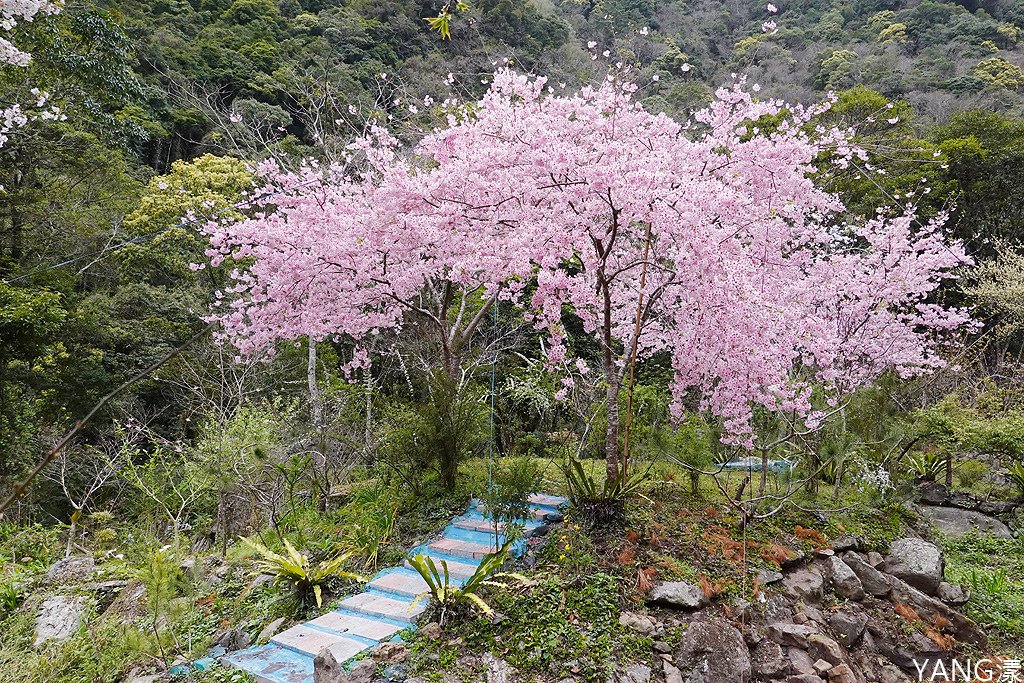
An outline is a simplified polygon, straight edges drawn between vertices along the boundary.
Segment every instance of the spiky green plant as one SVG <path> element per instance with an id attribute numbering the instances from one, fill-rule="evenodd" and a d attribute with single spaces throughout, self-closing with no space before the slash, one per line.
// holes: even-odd
<path id="1" fill-rule="evenodd" d="M 937 480 L 945 471 L 947 467 L 949 456 L 943 453 L 934 450 L 933 452 L 921 453 L 911 456 L 908 460 L 908 464 L 913 474 L 919 478 L 931 481 Z"/>
<path id="2" fill-rule="evenodd" d="M 511 554 L 512 541 L 506 541 L 504 545 L 496 551 L 485 556 L 475 571 L 461 586 L 451 581 L 447 560 L 440 560 L 440 568 L 430 556 L 419 554 L 409 560 L 409 564 L 416 570 L 427 584 L 429 589 L 416 598 L 414 605 L 429 596 L 433 605 L 438 611 L 438 621 L 442 626 L 450 615 L 464 605 L 468 605 L 486 615 L 492 614 L 493 610 L 477 592 L 484 586 L 493 586 L 507 588 L 510 584 L 496 579 L 511 579 L 522 584 L 529 584 L 530 580 L 521 574 L 510 572 L 498 572 Z"/>
<path id="3" fill-rule="evenodd" d="M 1016 488 L 1021 496 L 1024 496 L 1024 463 L 1018 462 L 1013 462 L 1008 467 L 1008 474 L 1009 478 Z"/>
<path id="4" fill-rule="evenodd" d="M 261 573 L 274 574 L 279 583 L 291 586 L 301 600 L 306 601 L 311 593 L 314 597 L 317 607 L 322 606 L 322 598 L 323 586 L 329 578 L 335 577 L 364 582 L 366 578 L 356 573 L 341 569 L 348 560 L 351 553 L 343 553 L 332 559 L 313 564 L 307 554 L 298 552 L 288 540 L 284 539 L 286 553 L 282 555 L 271 550 L 257 541 L 247 538 L 242 538 L 243 542 L 258 553 L 257 565 Z"/>
<path id="5" fill-rule="evenodd" d="M 624 509 L 626 500 L 640 491 L 649 479 L 649 471 L 636 471 L 628 475 L 600 480 L 597 476 L 588 472 L 580 461 L 571 457 L 561 467 L 567 486 L 571 502 L 590 523 L 600 525 L 619 520 L 624 517 Z"/>

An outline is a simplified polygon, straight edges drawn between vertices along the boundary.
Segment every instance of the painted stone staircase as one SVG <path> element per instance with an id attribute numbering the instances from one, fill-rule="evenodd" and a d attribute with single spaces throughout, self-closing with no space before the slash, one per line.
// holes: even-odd
<path id="1" fill-rule="evenodd" d="M 330 648 L 336 660 L 342 663 L 384 641 L 400 639 L 401 631 L 416 628 L 416 620 L 427 607 L 427 599 L 414 602 L 428 587 L 421 577 L 406 561 L 403 566 L 384 569 L 373 576 L 361 593 L 347 597 L 339 603 L 337 609 L 305 623 L 294 626 L 276 635 L 267 644 L 228 654 L 221 659 L 221 663 L 248 671 L 261 683 L 313 683 L 313 658 L 324 648 Z M 414 547 L 408 554 L 409 558 L 421 554 L 432 557 L 439 566 L 442 559 L 446 561 L 452 582 L 460 583 L 473 574 L 483 557 L 495 549 L 493 527 L 480 511 L 481 503 L 473 499 L 465 513 L 453 519 L 436 540 Z M 531 514 L 525 523 L 528 532 L 542 523 L 545 515 L 559 510 L 567 501 L 561 497 L 536 494 L 530 497 Z M 513 550 L 517 556 L 525 550 L 525 541 L 520 541 Z"/>

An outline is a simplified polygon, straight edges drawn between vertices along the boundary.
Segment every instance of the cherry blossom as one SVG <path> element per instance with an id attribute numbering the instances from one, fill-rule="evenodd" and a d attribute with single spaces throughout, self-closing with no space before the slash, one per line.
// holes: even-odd
<path id="1" fill-rule="evenodd" d="M 938 342 L 970 321 L 964 311 L 939 308 L 928 295 L 967 258 L 960 245 L 943 240 L 941 215 L 921 226 L 909 208 L 882 208 L 873 220 L 851 223 L 839 198 L 814 185 L 810 176 L 820 162 L 842 164 L 863 153 L 850 141 L 851 132 L 810 125 L 829 106 L 788 106 L 776 100 L 755 100 L 740 82 L 718 91 L 715 102 L 686 121 L 648 112 L 632 97 L 638 87 L 614 77 L 574 94 L 545 94 L 546 79 L 498 70 L 487 94 L 406 152 L 383 128 L 353 145 L 350 169 L 311 167 L 297 173 L 266 167 L 268 188 L 279 194 L 244 221 L 209 225 L 211 264 L 234 261 L 233 284 L 219 316 L 225 333 L 243 353 L 264 349 L 285 338 L 343 336 L 358 342 L 383 330 L 401 330 L 426 290 L 477 292 L 486 307 L 494 296 L 521 307 L 528 320 L 546 335 L 546 360 L 552 370 L 574 362 L 566 348 L 564 318 L 569 310 L 598 342 L 606 391 L 608 476 L 619 476 L 619 394 L 634 345 L 640 360 L 662 353 L 671 361 L 672 410 L 677 419 L 696 407 L 720 417 L 729 442 L 752 447 L 754 408 L 797 415 L 810 428 L 823 418 L 811 400 L 812 390 L 830 402 L 890 371 L 907 378 L 943 366 Z M 763 116 L 782 123 L 758 126 Z"/>

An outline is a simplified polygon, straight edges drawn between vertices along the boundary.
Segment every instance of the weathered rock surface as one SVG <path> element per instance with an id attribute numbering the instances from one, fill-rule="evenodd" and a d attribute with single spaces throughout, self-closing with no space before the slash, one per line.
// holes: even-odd
<path id="1" fill-rule="evenodd" d="M 968 602 L 969 598 L 969 593 L 961 586 L 943 581 L 939 585 L 937 591 L 937 597 L 944 602 L 950 605 L 959 606 Z"/>
<path id="2" fill-rule="evenodd" d="M 751 661 L 753 670 L 758 678 L 776 678 L 787 674 L 791 668 L 789 660 L 779 644 L 771 640 L 765 640 L 761 641 L 751 652 Z"/>
<path id="3" fill-rule="evenodd" d="M 708 603 L 707 598 L 700 587 L 685 581 L 677 581 L 675 582 L 662 582 L 655 585 L 648 594 L 647 599 L 649 603 L 680 609 L 693 610 L 699 609 Z"/>
<path id="4" fill-rule="evenodd" d="M 1008 526 L 999 520 L 977 511 L 948 507 L 922 507 L 921 511 L 935 526 L 941 533 L 954 537 L 960 537 L 975 531 L 982 534 L 990 534 L 998 538 L 1008 539 L 1013 537 L 1012 533 Z"/>
<path id="5" fill-rule="evenodd" d="M 372 683 L 376 673 L 376 663 L 371 659 L 360 660 L 353 665 L 349 671 L 342 666 L 345 660 L 344 654 L 336 654 L 330 646 L 322 649 L 314 659 L 313 678 L 314 683 Z"/>
<path id="6" fill-rule="evenodd" d="M 827 557 L 826 564 L 828 576 L 838 594 L 850 600 L 858 601 L 864 599 L 866 593 L 861 581 L 853 570 L 839 557 Z"/>
<path id="7" fill-rule="evenodd" d="M 781 645 L 797 647 L 802 649 L 807 647 L 808 637 L 818 631 L 813 626 L 789 623 L 773 623 L 768 626 L 768 632 L 770 639 Z"/>
<path id="8" fill-rule="evenodd" d="M 38 646 L 49 641 L 64 641 L 73 636 L 81 624 L 86 610 L 86 601 L 81 597 L 54 596 L 45 600 L 40 607 L 36 617 L 34 646 Z"/>
<path id="9" fill-rule="evenodd" d="M 814 569 L 802 568 L 789 573 L 783 580 L 784 593 L 794 598 L 814 603 L 820 602 L 823 594 L 824 580 L 820 572 Z"/>
<path id="10" fill-rule="evenodd" d="M 749 680 L 752 673 L 752 666 L 748 649 L 741 633 L 729 623 L 720 617 L 709 615 L 703 615 L 687 627 L 675 657 L 675 662 L 684 673 L 686 683 L 720 683 L 724 681 L 734 681 Z"/>
<path id="11" fill-rule="evenodd" d="M 939 600 L 928 595 L 896 577 L 891 577 L 890 582 L 892 589 L 891 597 L 894 602 L 902 603 L 911 607 L 924 619 L 931 623 L 936 622 L 936 616 L 940 616 L 944 620 L 949 622 L 948 632 L 952 634 L 957 641 L 975 644 L 980 646 L 985 644 L 987 638 L 974 622 Z"/>
<path id="12" fill-rule="evenodd" d="M 633 663 L 626 666 L 623 670 L 618 672 L 614 679 L 615 683 L 649 683 L 652 673 L 650 666 L 638 663 Z"/>
<path id="13" fill-rule="evenodd" d="M 48 584 L 61 585 L 78 584 L 86 582 L 93 577 L 96 567 L 93 557 L 67 557 L 56 562 L 46 571 L 45 580 Z"/>
<path id="14" fill-rule="evenodd" d="M 885 565 L 886 572 L 927 593 L 934 594 L 944 577 L 944 564 L 941 551 L 938 546 L 924 540 L 915 538 L 902 538 L 891 543 Z"/>
<path id="15" fill-rule="evenodd" d="M 652 618 L 646 615 L 628 611 L 621 613 L 617 623 L 644 635 L 653 635 L 658 628 Z"/>
<path id="16" fill-rule="evenodd" d="M 887 596 L 891 589 L 885 575 L 860 556 L 854 553 L 848 553 L 843 556 L 843 561 L 858 577 L 865 592 L 876 597 L 882 597 Z"/>
<path id="17" fill-rule="evenodd" d="M 286 620 L 286 617 L 280 617 L 270 622 L 261 630 L 257 636 L 256 641 L 257 644 L 261 644 L 265 643 L 275 636 L 281 629 Z"/>
<path id="18" fill-rule="evenodd" d="M 851 647 L 859 641 L 865 630 L 868 620 L 867 614 L 857 613 L 847 610 L 841 610 L 832 614 L 829 618 L 829 626 L 836 635 L 840 643 L 846 647 Z"/>

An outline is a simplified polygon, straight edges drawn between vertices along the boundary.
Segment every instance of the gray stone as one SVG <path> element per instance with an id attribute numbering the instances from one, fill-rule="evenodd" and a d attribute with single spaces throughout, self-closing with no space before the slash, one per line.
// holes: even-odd
<path id="1" fill-rule="evenodd" d="M 804 650 L 794 647 L 790 647 L 787 651 L 787 656 L 791 664 L 792 669 L 795 674 L 804 674 L 815 675 L 813 664 L 815 663 Z"/>
<path id="2" fill-rule="evenodd" d="M 919 487 L 920 502 L 926 505 L 935 506 L 943 505 L 947 501 L 949 494 L 948 488 L 943 484 L 936 482 L 924 482 Z"/>
<path id="3" fill-rule="evenodd" d="M 753 670 L 758 678 L 776 678 L 789 672 L 791 665 L 780 645 L 768 639 L 761 641 L 751 652 L 751 661 Z"/>
<path id="4" fill-rule="evenodd" d="M 1013 537 L 1010 529 L 1001 521 L 980 512 L 955 508 L 941 507 L 925 507 L 920 510 L 935 526 L 941 533 L 953 537 L 962 537 L 976 530 L 979 534 L 989 534 L 997 538 L 1008 539 Z"/>
<path id="5" fill-rule="evenodd" d="M 683 678 L 679 669 L 672 664 L 666 661 L 663 661 L 663 672 L 664 670 L 665 683 L 683 683 Z"/>
<path id="6" fill-rule="evenodd" d="M 215 640 L 216 644 L 222 646 L 227 652 L 232 652 L 244 649 L 251 645 L 251 638 L 245 629 L 241 628 L 238 628 L 226 631 L 218 636 Z"/>
<path id="7" fill-rule="evenodd" d="M 385 680 L 395 683 L 402 683 L 408 680 L 409 676 L 409 669 L 406 665 L 399 663 L 391 664 L 385 667 L 382 672 L 382 675 Z"/>
<path id="8" fill-rule="evenodd" d="M 95 572 L 95 562 L 92 557 L 87 556 L 83 557 L 66 557 L 54 563 L 47 571 L 45 577 L 46 583 L 57 585 L 79 584 L 88 581 Z"/>
<path id="9" fill-rule="evenodd" d="M 499 659 L 488 653 L 483 657 L 486 664 L 486 683 L 508 683 L 511 677 L 512 669 L 504 660 Z M 636 683 L 647 683 L 645 681 Z"/>
<path id="10" fill-rule="evenodd" d="M 821 659 L 815 661 L 813 667 L 816 673 L 820 676 L 825 675 L 829 670 L 833 668 L 833 665 L 825 660 Z"/>
<path id="11" fill-rule="evenodd" d="M 769 624 L 768 629 L 769 638 L 780 645 L 791 646 L 799 648 L 806 648 L 809 636 L 817 632 L 817 630 L 814 626 L 780 622 Z"/>
<path id="12" fill-rule="evenodd" d="M 666 654 L 670 653 L 672 649 L 670 644 L 668 642 L 659 640 L 652 643 L 652 649 L 657 653 L 662 654 Z"/>
<path id="13" fill-rule="evenodd" d="M 862 550 L 864 543 L 863 539 L 857 536 L 847 535 L 834 540 L 830 543 L 830 547 L 837 552 Z"/>
<path id="14" fill-rule="evenodd" d="M 804 568 L 792 572 L 783 579 L 784 592 L 791 597 L 813 603 L 818 603 L 822 600 L 824 580 L 822 576 L 817 570 Z"/>
<path id="15" fill-rule="evenodd" d="M 703 591 L 700 587 L 685 581 L 677 581 L 675 582 L 662 582 L 655 585 L 647 596 L 647 602 L 655 604 L 689 610 L 696 610 L 706 605 L 708 601 Z"/>
<path id="16" fill-rule="evenodd" d="M 857 679 L 853 671 L 850 666 L 844 663 L 836 666 L 828 671 L 829 683 L 857 683 Z"/>
<path id="17" fill-rule="evenodd" d="M 891 544 L 885 566 L 886 572 L 929 594 L 934 594 L 944 575 L 944 564 L 941 550 L 936 545 L 917 538 L 901 538 Z"/>
<path id="18" fill-rule="evenodd" d="M 741 633 L 729 623 L 720 617 L 709 615 L 703 615 L 687 627 L 675 656 L 675 660 L 683 670 L 687 671 L 686 683 L 721 683 L 725 681 L 737 681 L 750 680 L 752 669 L 750 654 Z"/>
<path id="19" fill-rule="evenodd" d="M 862 600 L 866 595 L 865 590 L 860 580 L 852 569 L 841 559 L 833 556 L 826 559 L 828 574 L 836 592 L 847 599 L 857 601 Z"/>
<path id="20" fill-rule="evenodd" d="M 49 641 L 64 641 L 70 638 L 75 634 L 82 622 L 86 608 L 85 598 L 64 596 L 55 596 L 47 599 L 41 605 L 37 614 L 35 625 L 35 638 L 34 645 L 38 646 Z"/>
<path id="21" fill-rule="evenodd" d="M 263 644 L 267 642 L 276 635 L 281 629 L 286 620 L 286 617 L 279 617 L 266 625 L 258 634 L 256 640 L 256 644 Z"/>
<path id="22" fill-rule="evenodd" d="M 969 619 L 939 600 L 928 595 L 896 577 L 890 577 L 890 583 L 892 587 L 891 600 L 911 606 L 926 622 L 935 623 L 937 614 L 950 623 L 946 631 L 952 634 L 957 641 L 975 644 L 983 647 L 986 642 L 986 637 L 974 622 Z M 902 664 L 893 660 L 899 666 L 905 669 Z"/>
<path id="23" fill-rule="evenodd" d="M 812 634 L 808 639 L 808 653 L 811 658 L 816 660 L 821 659 L 826 661 L 833 666 L 844 663 L 843 650 L 836 641 L 822 634 Z"/>
<path id="24" fill-rule="evenodd" d="M 756 577 L 759 584 L 763 586 L 772 584 L 782 580 L 784 578 L 782 573 L 764 568 L 758 570 Z"/>
<path id="25" fill-rule="evenodd" d="M 618 672 L 615 678 L 616 683 L 649 683 L 652 674 L 652 670 L 649 666 L 638 663 L 632 663 L 626 666 L 624 670 Z"/>
<path id="26" fill-rule="evenodd" d="M 970 595 L 962 586 L 943 581 L 939 585 L 937 591 L 937 597 L 944 602 L 950 605 L 959 606 L 968 602 Z"/>
<path id="27" fill-rule="evenodd" d="M 864 561 L 872 567 L 877 568 L 884 564 L 884 558 L 878 551 L 869 551 L 864 557 Z"/>
<path id="28" fill-rule="evenodd" d="M 768 598 L 764 606 L 763 612 L 765 622 L 769 623 L 776 622 L 786 622 L 791 620 L 793 616 L 793 610 L 790 601 L 783 595 L 776 594 Z"/>
<path id="29" fill-rule="evenodd" d="M 802 674 L 795 674 L 786 679 L 786 683 L 825 683 L 818 675 L 811 673 L 804 673 Z"/>
<path id="30" fill-rule="evenodd" d="M 840 643 L 847 647 L 853 646 L 861 639 L 868 621 L 867 615 L 862 613 L 854 613 L 850 611 L 841 610 L 832 614 L 829 619 L 829 626 L 837 636 Z"/>
<path id="31" fill-rule="evenodd" d="M 843 556 L 843 561 L 854 573 L 860 581 L 865 592 L 876 597 L 883 597 L 889 593 L 890 587 L 885 575 L 855 553 L 848 553 Z"/>
<path id="32" fill-rule="evenodd" d="M 544 515 L 544 521 L 551 523 L 561 523 L 564 519 L 564 515 L 560 512 L 550 512 Z"/>
<path id="33" fill-rule="evenodd" d="M 646 615 L 633 612 L 622 612 L 617 622 L 622 626 L 633 630 L 644 635 L 651 635 L 655 633 L 656 629 L 656 625 L 652 619 Z"/>

